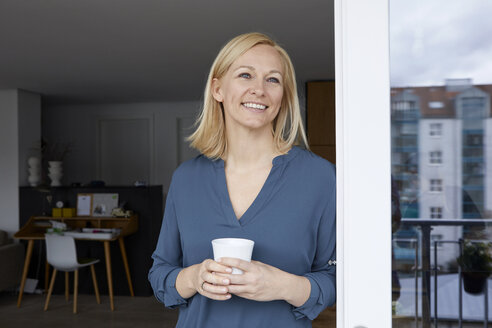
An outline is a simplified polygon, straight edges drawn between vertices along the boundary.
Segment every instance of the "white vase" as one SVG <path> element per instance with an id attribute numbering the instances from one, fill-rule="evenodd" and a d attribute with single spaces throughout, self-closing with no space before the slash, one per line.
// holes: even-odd
<path id="1" fill-rule="evenodd" d="M 30 185 L 30 186 L 34 187 L 38 186 L 38 185 L 40 181 L 40 175 L 31 175 L 28 177 L 28 181 Z"/>
<path id="2" fill-rule="evenodd" d="M 39 158 L 35 157 L 30 157 L 27 162 L 28 162 L 28 170 L 29 174 L 28 179 L 30 186 L 34 187 L 38 186 L 39 183 L 41 179 L 41 162 Z"/>
<path id="3" fill-rule="evenodd" d="M 40 159 L 37 157 L 30 157 L 28 160 L 28 164 L 30 168 L 39 167 L 40 167 L 40 163 L 41 163 Z"/>
<path id="4" fill-rule="evenodd" d="M 48 170 L 49 174 L 48 175 L 51 180 L 51 186 L 61 186 L 61 178 L 63 177 L 63 173 L 62 162 L 60 161 L 49 161 L 48 164 L 49 165 Z"/>

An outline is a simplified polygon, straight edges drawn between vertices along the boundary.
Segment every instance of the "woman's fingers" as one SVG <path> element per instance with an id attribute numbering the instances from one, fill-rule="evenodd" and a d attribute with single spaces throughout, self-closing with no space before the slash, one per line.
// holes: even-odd
<path id="1" fill-rule="evenodd" d="M 216 294 L 205 291 L 204 290 L 201 294 L 206 297 L 215 300 L 224 301 L 229 299 L 231 298 L 231 294 L 227 293 L 228 294 Z"/>
<path id="2" fill-rule="evenodd" d="M 226 300 L 230 299 L 231 295 L 228 291 L 228 287 L 224 286 L 229 284 L 229 279 L 217 275 L 213 272 L 204 271 L 202 274 L 203 283 L 201 285 L 200 295 L 201 294 L 211 299 L 218 300 Z"/>
<path id="3" fill-rule="evenodd" d="M 220 295 L 224 295 L 228 294 L 228 287 L 223 286 L 219 285 L 216 285 L 205 282 L 202 287 L 203 291 L 214 294 Z"/>
<path id="4" fill-rule="evenodd" d="M 200 266 L 196 282 L 196 289 L 199 293 L 208 298 L 216 300 L 226 300 L 230 299 L 231 295 L 228 291 L 226 286 L 230 284 L 230 279 L 226 277 L 222 277 L 218 274 L 222 273 L 225 274 L 232 272 L 232 269 L 229 267 L 218 263 L 210 259 L 206 259 Z"/>
<path id="5" fill-rule="evenodd" d="M 210 272 L 230 273 L 232 272 L 232 271 L 231 267 L 228 266 L 217 262 L 212 260 L 207 260 L 205 263 L 205 268 Z"/>
<path id="6" fill-rule="evenodd" d="M 204 272 L 202 275 L 202 279 L 206 282 L 210 284 L 217 285 L 226 286 L 230 284 L 230 279 L 227 277 L 223 276 L 219 273 L 211 272 Z"/>
<path id="7" fill-rule="evenodd" d="M 250 271 L 253 264 L 250 262 L 236 258 L 234 258 L 224 257 L 220 259 L 220 264 L 221 264 L 227 267 L 232 267 L 237 268 L 245 272 Z"/>

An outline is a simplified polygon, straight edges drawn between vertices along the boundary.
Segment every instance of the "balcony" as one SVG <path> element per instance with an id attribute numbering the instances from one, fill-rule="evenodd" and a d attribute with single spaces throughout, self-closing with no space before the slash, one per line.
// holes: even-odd
<path id="1" fill-rule="evenodd" d="M 420 118 L 419 109 L 415 108 L 416 109 L 402 110 L 393 110 L 391 116 L 391 120 L 394 121 L 416 121 Z"/>
<path id="2" fill-rule="evenodd" d="M 492 292 L 492 282 L 490 278 L 486 279 L 485 291 L 478 295 L 470 294 L 464 290 L 460 266 L 450 261 L 451 265 L 445 265 L 441 259 L 443 255 L 454 259 L 462 252 L 463 244 L 461 237 L 454 239 L 431 239 L 431 230 L 441 231 L 445 229 L 464 229 L 487 232 L 487 227 L 492 226 L 492 219 L 407 219 L 402 219 L 402 227 L 411 234 L 403 235 L 398 232 L 393 240 L 394 245 L 393 250 L 395 258 L 393 268 L 397 270 L 401 287 L 400 297 L 394 305 L 393 312 L 394 316 L 393 327 L 421 327 L 425 328 L 436 327 L 488 327 L 489 315 L 492 310 L 488 295 Z M 481 242 L 492 243 L 488 240 L 475 240 L 471 242 Z"/>

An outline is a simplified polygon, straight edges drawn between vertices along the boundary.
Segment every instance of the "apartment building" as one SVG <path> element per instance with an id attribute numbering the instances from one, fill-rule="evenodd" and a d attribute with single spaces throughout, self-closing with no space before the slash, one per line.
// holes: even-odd
<path id="1" fill-rule="evenodd" d="M 437 219 L 462 219 L 490 217 L 492 212 L 492 176 L 487 167 L 492 165 L 492 123 L 490 103 L 492 92 L 492 85 L 473 85 L 471 79 L 450 79 L 442 86 L 391 88 L 392 149 L 392 174 L 399 188 L 402 216 L 408 218 Z M 456 240 L 467 235 L 468 229 L 460 227 L 433 227 L 431 238 L 435 240 Z M 455 257 L 456 250 L 451 247 L 442 247 L 439 262 L 446 263 Z M 404 228 L 399 234 L 405 236 L 412 234 Z"/>

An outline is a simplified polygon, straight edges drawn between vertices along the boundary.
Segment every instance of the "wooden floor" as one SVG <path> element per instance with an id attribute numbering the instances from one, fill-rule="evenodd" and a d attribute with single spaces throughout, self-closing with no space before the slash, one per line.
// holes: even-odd
<path id="1" fill-rule="evenodd" d="M 28 294 L 23 299 L 21 308 L 17 308 L 17 294 L 0 293 L 0 328 L 29 327 L 35 328 L 39 327 L 64 328 L 68 326 L 72 328 L 127 327 L 139 327 L 138 323 L 145 322 L 145 327 L 150 328 L 154 327 L 165 328 L 173 328 L 177 320 L 178 311 L 168 309 L 158 303 L 154 297 L 141 297 L 115 296 L 115 303 L 116 310 L 112 312 L 109 308 L 109 298 L 105 295 L 101 295 L 102 305 L 97 303 L 94 295 L 79 295 L 78 308 L 78 315 L 73 315 L 72 310 L 72 296 L 68 303 L 63 295 L 53 295 L 48 311 L 43 311 L 45 296 Z M 336 307 L 325 309 L 313 322 L 313 328 L 336 328 Z"/>
<path id="2" fill-rule="evenodd" d="M 319 315 L 313 322 L 313 328 L 336 328 L 336 304 L 335 306 L 328 308 Z"/>

